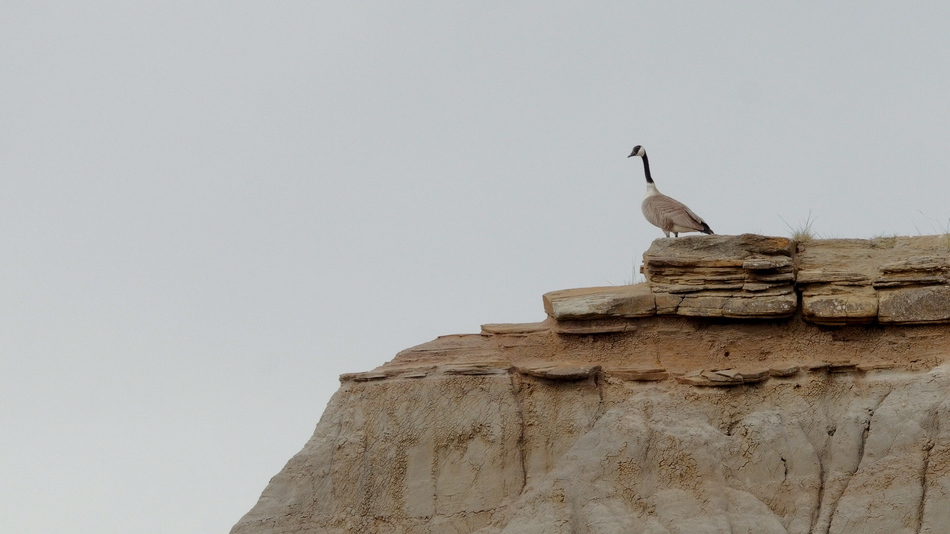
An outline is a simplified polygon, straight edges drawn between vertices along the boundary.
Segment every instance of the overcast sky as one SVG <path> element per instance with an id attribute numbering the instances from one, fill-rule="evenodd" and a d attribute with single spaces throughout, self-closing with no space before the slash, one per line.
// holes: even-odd
<path id="1" fill-rule="evenodd" d="M 686 203 L 721 234 L 757 233 L 786 236 L 811 215 L 814 230 L 826 238 L 930 234 L 950 226 L 950 4 L 912 2 L 294 2 L 0 2 L 0 533 L 224 533 L 253 506 L 268 481 L 309 438 L 342 373 L 371 370 L 405 348 L 444 334 L 478 332 L 480 323 L 542 320 L 541 294 L 556 289 L 630 283 L 651 240 L 663 236 L 639 213 L 644 184 L 641 160 L 626 158 L 635 144 L 645 145 L 659 190 Z"/>

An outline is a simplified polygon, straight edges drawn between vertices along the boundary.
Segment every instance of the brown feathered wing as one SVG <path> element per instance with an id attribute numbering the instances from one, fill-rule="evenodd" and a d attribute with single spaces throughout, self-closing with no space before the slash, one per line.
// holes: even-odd
<path id="1" fill-rule="evenodd" d="M 677 232 L 694 231 L 706 233 L 712 233 L 711 229 L 701 218 L 680 202 L 665 195 L 659 194 L 645 198 L 641 207 L 645 218 L 652 224 L 667 232 Z"/>

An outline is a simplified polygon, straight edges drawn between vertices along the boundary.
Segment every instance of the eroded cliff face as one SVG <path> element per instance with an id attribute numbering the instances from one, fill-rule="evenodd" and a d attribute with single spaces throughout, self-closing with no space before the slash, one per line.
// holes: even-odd
<path id="1" fill-rule="evenodd" d="M 444 337 L 407 350 L 375 371 L 346 375 L 308 443 L 269 484 L 257 505 L 231 530 L 233 534 L 328 532 L 513 533 L 687 533 L 704 532 L 805 533 L 950 532 L 950 328 L 941 317 L 949 254 L 935 240 L 898 238 L 875 261 L 892 270 L 840 260 L 824 271 L 812 256 L 807 283 L 797 283 L 805 249 L 776 238 L 706 236 L 663 240 L 645 256 L 646 285 L 556 292 L 545 296 L 546 322 L 522 325 L 485 325 L 481 334 Z M 920 293 L 927 297 L 894 322 L 895 314 L 879 315 L 882 298 L 914 299 Z M 805 313 L 801 302 L 809 297 L 838 299 L 839 303 Z M 867 259 L 866 241 L 851 246 Z M 814 243 L 841 256 L 843 248 Z"/>

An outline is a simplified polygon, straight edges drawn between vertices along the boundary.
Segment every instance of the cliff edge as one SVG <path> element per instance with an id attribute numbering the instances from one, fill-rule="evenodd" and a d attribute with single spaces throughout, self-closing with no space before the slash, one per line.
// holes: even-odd
<path id="1" fill-rule="evenodd" d="M 748 234 L 658 239 L 644 255 L 644 285 L 554 291 L 543 296 L 547 321 L 527 324 L 485 324 L 480 334 L 446 336 L 404 351 L 374 371 L 346 374 L 308 442 L 269 483 L 257 504 L 234 527 L 231 534 L 296 533 L 695 533 L 945 533 L 950 531 L 950 245 L 944 236 L 794 241 Z"/>

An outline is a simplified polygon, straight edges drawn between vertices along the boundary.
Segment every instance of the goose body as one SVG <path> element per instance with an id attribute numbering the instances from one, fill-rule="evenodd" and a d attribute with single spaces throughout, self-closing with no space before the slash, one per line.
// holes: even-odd
<path id="1" fill-rule="evenodd" d="M 651 175 L 647 155 L 642 146 L 636 145 L 629 157 L 639 156 L 643 161 L 645 177 L 647 183 L 646 194 L 641 205 L 642 212 L 648 221 L 662 230 L 668 238 L 672 232 L 677 238 L 679 233 L 694 232 L 701 232 L 707 234 L 714 233 L 705 221 L 682 203 L 668 196 L 661 194 L 657 189 Z"/>

